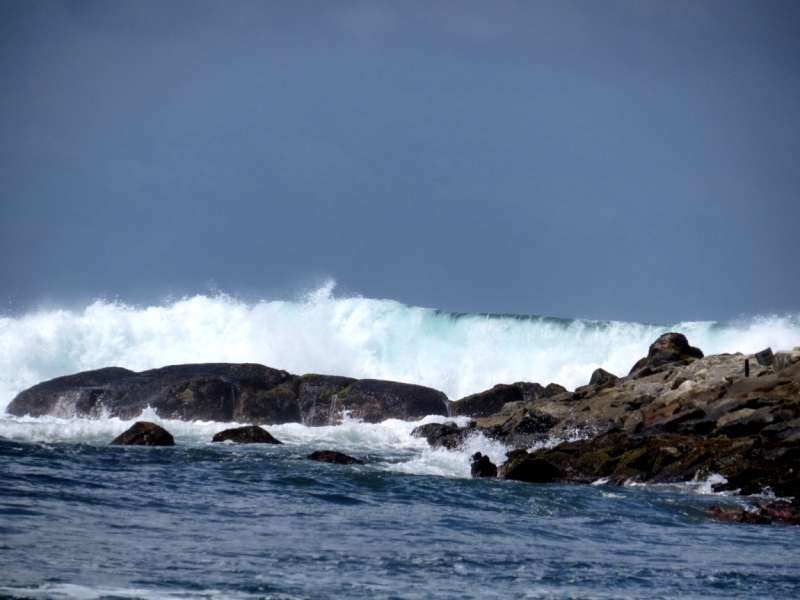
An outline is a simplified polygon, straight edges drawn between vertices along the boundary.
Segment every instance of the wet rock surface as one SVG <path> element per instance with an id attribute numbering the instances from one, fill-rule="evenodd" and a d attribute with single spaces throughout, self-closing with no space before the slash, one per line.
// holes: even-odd
<path id="1" fill-rule="evenodd" d="M 269 425 L 296 422 L 311 425 L 331 425 L 340 423 L 344 414 L 367 422 L 376 423 L 389 418 L 412 420 L 428 415 L 448 416 L 448 400 L 443 393 L 423 386 L 378 380 L 356 380 L 344 377 L 309 375 L 300 377 L 261 365 L 216 363 L 177 365 L 138 373 L 115 367 L 80 373 L 43 382 L 20 393 L 8 406 L 7 413 L 16 415 L 100 418 L 104 417 L 137 418 L 148 406 L 164 419 L 230 421 Z"/>
<path id="2" fill-rule="evenodd" d="M 229 429 L 219 432 L 213 436 L 212 442 L 225 442 L 229 441 L 234 443 L 241 444 L 263 443 L 268 444 L 283 444 L 260 426 L 245 426 L 243 427 Z"/>
<path id="3" fill-rule="evenodd" d="M 528 482 L 603 483 L 616 486 L 626 482 L 659 483 L 683 482 L 719 473 L 727 482 L 714 485 L 715 491 L 733 491 L 746 495 L 769 493 L 800 499 L 800 348 L 776 352 L 771 362 L 741 353 L 705 356 L 681 334 L 665 334 L 650 346 L 648 356 L 638 361 L 629 375 L 621 378 L 598 368 L 587 385 L 545 397 L 539 384 L 518 384 L 496 387 L 453 403 L 458 415 L 471 410 L 476 417 L 469 431 L 454 424 L 428 428 L 426 436 L 433 445 L 443 445 L 476 433 L 504 443 L 509 449 L 506 462 L 498 468 L 500 477 Z M 798 521 L 800 506 L 796 500 L 777 517 L 763 507 L 739 516 L 741 522 Z M 749 377 L 745 377 L 744 361 L 749 360 Z M 529 447 L 549 446 L 529 452 Z"/>
<path id="4" fill-rule="evenodd" d="M 713 517 L 721 520 L 739 523 L 758 524 L 770 524 L 774 522 L 780 522 L 792 524 L 800 524 L 800 506 L 787 501 L 777 501 L 765 505 L 757 503 L 752 510 L 740 509 L 727 509 L 717 506 L 710 506 L 710 512 Z"/>
<path id="5" fill-rule="evenodd" d="M 498 467 L 492 463 L 489 457 L 477 452 L 471 457 L 471 475 L 473 478 L 488 477 L 493 478 L 498 476 Z"/>
<path id="6" fill-rule="evenodd" d="M 433 448 L 443 447 L 452 450 L 459 448 L 471 434 L 478 433 L 475 428 L 476 424 L 473 420 L 465 427 L 458 426 L 455 422 L 437 423 L 432 423 L 420 426 L 412 430 L 412 436 L 426 439 Z"/>
<path id="7" fill-rule="evenodd" d="M 175 446 L 174 437 L 167 431 L 155 423 L 143 421 L 139 421 L 112 441 L 109 445 L 128 445 L 151 446 Z"/>
<path id="8" fill-rule="evenodd" d="M 362 460 L 337 451 L 325 450 L 321 451 L 316 451 L 306 457 L 306 459 L 318 462 L 323 462 L 333 464 L 347 465 L 354 464 L 365 464 Z"/>

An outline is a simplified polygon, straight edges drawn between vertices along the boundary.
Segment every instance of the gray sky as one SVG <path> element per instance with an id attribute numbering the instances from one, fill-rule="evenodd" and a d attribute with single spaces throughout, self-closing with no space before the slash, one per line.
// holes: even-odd
<path id="1" fill-rule="evenodd" d="M 22 310 L 43 302 L 71 305 L 99 296 L 143 303 L 215 288 L 250 298 L 287 297 L 326 277 L 334 277 L 345 291 L 449 310 L 646 321 L 729 320 L 745 314 L 800 312 L 800 3 L 767 1 L 569 2 L 29 2 L 0 0 L 0 294 L 7 309 Z"/>

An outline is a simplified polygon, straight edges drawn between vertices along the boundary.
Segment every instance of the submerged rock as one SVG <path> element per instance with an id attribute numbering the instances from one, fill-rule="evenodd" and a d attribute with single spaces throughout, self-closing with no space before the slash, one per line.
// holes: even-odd
<path id="1" fill-rule="evenodd" d="M 321 451 L 316 451 L 306 457 L 307 460 L 337 464 L 347 465 L 352 464 L 364 464 L 364 462 L 354 457 L 336 451 L 326 450 Z"/>
<path id="2" fill-rule="evenodd" d="M 800 524 L 800 506 L 793 502 L 783 501 L 779 501 L 764 505 L 756 505 L 753 510 L 739 509 L 727 509 L 713 505 L 710 507 L 710 511 L 713 516 L 721 520 L 739 523 L 758 524 L 769 524 L 775 521 L 779 521 L 791 524 Z"/>
<path id="3" fill-rule="evenodd" d="M 562 473 L 560 469 L 546 460 L 541 459 L 523 450 L 521 450 L 510 453 L 507 461 L 503 466 L 502 472 L 505 479 L 536 483 L 548 483 L 557 481 L 562 477 Z"/>
<path id="4" fill-rule="evenodd" d="M 230 441 L 239 444 L 263 443 L 268 444 L 283 444 L 261 427 L 253 425 L 229 429 L 219 432 L 213 436 L 212 442 L 223 442 Z"/>
<path id="5" fill-rule="evenodd" d="M 175 445 L 173 436 L 167 431 L 155 423 L 143 421 L 139 421 L 112 441 L 109 445 L 133 445 L 156 446 L 171 446 Z"/>

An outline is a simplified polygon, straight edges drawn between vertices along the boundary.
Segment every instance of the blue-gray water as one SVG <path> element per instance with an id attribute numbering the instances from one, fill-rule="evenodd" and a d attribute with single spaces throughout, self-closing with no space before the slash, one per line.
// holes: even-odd
<path id="1" fill-rule="evenodd" d="M 741 504 L 741 499 L 710 495 L 710 481 L 672 488 L 547 486 L 469 479 L 469 455 L 478 450 L 500 463 L 506 450 L 484 439 L 475 439 L 461 452 L 434 450 L 409 434 L 415 424 L 392 422 L 309 429 L 298 424 L 268 428 L 286 446 L 220 447 L 208 441 L 228 424 L 164 422 L 150 412 L 142 417 L 159 422 L 176 436 L 178 447 L 161 449 L 107 447 L 107 443 L 132 424 L 115 419 L 16 418 L 0 414 L 0 596 L 39 598 L 503 598 L 800 597 L 800 528 L 732 525 L 707 518 L 710 503 Z M 764 316 L 736 324 L 685 323 L 662 326 L 490 315 L 454 315 L 383 300 L 333 297 L 331 282 L 298 301 L 243 302 L 224 295 L 188 297 L 162 306 L 140 307 L 96 301 L 81 311 L 45 310 L 0 318 L 0 413 L 18 392 L 48 378 L 111 365 L 140 370 L 187 362 L 257 362 L 299 374 L 312 372 L 404 381 L 439 388 L 454 400 L 505 381 L 558 382 L 570 388 L 585 384 L 597 366 L 623 376 L 662 332 L 678 330 L 707 353 L 788 349 L 800 344 L 800 316 Z M 367 459 L 366 466 L 333 466 L 297 460 L 316 449 L 334 449 Z"/>
<path id="2" fill-rule="evenodd" d="M 708 518 L 709 504 L 738 505 L 742 499 L 706 494 L 707 484 L 674 487 L 622 487 L 543 485 L 467 478 L 468 453 L 480 446 L 496 457 L 502 450 L 481 439 L 464 452 L 433 451 L 408 434 L 410 427 L 400 422 L 310 429 L 298 425 L 269 428 L 286 446 L 211 445 L 207 439 L 224 424 L 188 424 L 176 432 L 176 448 L 107 447 L 108 438 L 129 424 L 109 420 L 97 422 L 3 419 L 0 434 L 18 438 L 0 440 L 0 597 L 25 598 L 731 598 L 800 598 L 800 527 L 728 524 Z M 298 459 L 318 448 L 339 449 L 366 459 L 364 466 L 335 466 Z"/>

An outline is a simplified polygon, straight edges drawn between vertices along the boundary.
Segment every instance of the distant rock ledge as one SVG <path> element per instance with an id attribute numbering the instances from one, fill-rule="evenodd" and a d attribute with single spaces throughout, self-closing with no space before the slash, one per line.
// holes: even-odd
<path id="1" fill-rule="evenodd" d="M 195 420 L 273 425 L 296 422 L 312 426 L 334 425 L 340 423 L 345 413 L 364 422 L 377 423 L 390 418 L 413 420 L 429 415 L 449 416 L 449 401 L 443 392 L 422 386 L 389 381 L 309 374 L 302 376 L 256 364 L 211 363 L 170 366 L 138 373 L 117 366 L 61 377 L 38 384 L 20 393 L 9 405 L 6 412 L 16 416 L 43 416 L 134 419 L 150 406 L 162 419 Z"/>

